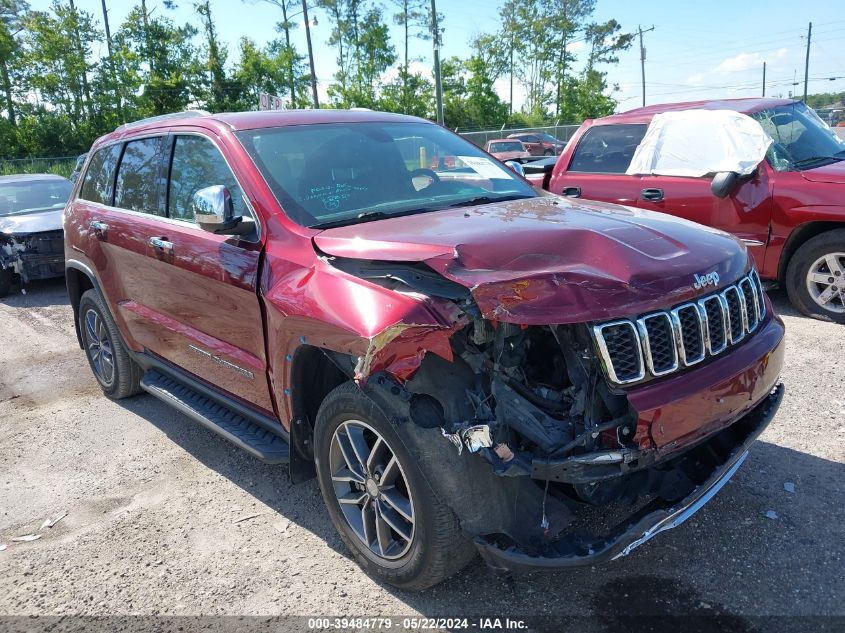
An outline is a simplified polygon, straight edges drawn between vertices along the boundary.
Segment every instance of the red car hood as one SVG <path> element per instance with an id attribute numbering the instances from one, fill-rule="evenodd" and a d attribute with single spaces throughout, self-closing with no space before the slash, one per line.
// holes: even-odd
<path id="1" fill-rule="evenodd" d="M 543 197 L 402 217 L 325 230 L 312 238 L 322 252 L 340 257 L 399 262 L 424 262 L 445 277 L 469 288 L 485 318 L 530 325 L 579 322 L 629 316 L 688 300 L 734 282 L 748 267 L 748 256 L 742 243 L 725 233 L 663 214 L 598 202 L 580 201 L 576 203 L 563 198 Z M 695 276 L 715 272 L 719 275 L 718 285 L 695 290 Z"/>
<path id="2" fill-rule="evenodd" d="M 809 170 L 802 171 L 801 174 L 804 179 L 813 182 L 838 183 L 845 183 L 845 161 L 839 161 L 834 163 Z"/>
<path id="3" fill-rule="evenodd" d="M 525 151 L 510 151 L 508 152 L 496 152 L 492 153 L 493 156 L 502 161 L 517 159 L 522 158 L 527 158 L 532 156 L 529 152 Z"/>

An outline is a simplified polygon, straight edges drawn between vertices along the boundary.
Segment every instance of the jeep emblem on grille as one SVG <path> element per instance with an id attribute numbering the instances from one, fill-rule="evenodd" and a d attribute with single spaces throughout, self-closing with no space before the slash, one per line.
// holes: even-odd
<path id="1" fill-rule="evenodd" d="M 694 274 L 694 281 L 693 288 L 697 290 L 704 288 L 710 285 L 717 286 L 720 278 L 717 272 L 713 272 L 703 275 Z"/>

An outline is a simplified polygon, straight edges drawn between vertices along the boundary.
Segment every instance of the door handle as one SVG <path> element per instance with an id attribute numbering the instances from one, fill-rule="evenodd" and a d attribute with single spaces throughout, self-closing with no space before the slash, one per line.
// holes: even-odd
<path id="1" fill-rule="evenodd" d="M 173 248 L 173 243 L 163 238 L 153 237 L 149 239 L 149 244 L 154 248 L 160 251 L 167 252 L 172 252 Z"/>
<path id="2" fill-rule="evenodd" d="M 563 196 L 575 198 L 580 198 L 581 194 L 581 188 L 576 186 L 567 187 L 563 188 L 562 192 Z"/>
<path id="3" fill-rule="evenodd" d="M 642 189 L 641 194 L 642 199 L 652 201 L 662 201 L 664 197 L 664 190 L 657 188 L 645 188 L 647 189 Z"/>
<path id="4" fill-rule="evenodd" d="M 96 220 L 92 220 L 89 225 L 98 237 L 102 237 L 107 231 L 109 227 L 106 223 Z"/>

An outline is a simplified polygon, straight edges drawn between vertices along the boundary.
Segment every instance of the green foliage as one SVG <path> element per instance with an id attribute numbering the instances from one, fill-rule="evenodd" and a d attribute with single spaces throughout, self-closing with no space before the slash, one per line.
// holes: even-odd
<path id="1" fill-rule="evenodd" d="M 222 43 L 214 14 L 215 0 L 189 0 L 196 18 L 180 26 L 171 17 L 174 0 L 140 0 L 120 25 L 113 25 L 108 42 L 99 17 L 78 9 L 70 0 L 53 0 L 48 10 L 33 11 L 25 0 L 0 0 L 0 159 L 50 155 L 67 156 L 84 152 L 95 138 L 130 120 L 198 107 L 216 111 L 257 109 L 261 92 L 285 96 L 294 107 L 310 106 L 310 71 L 306 59 L 292 42 L 291 33 L 302 14 L 302 0 L 262 0 L 278 10 L 277 38 L 263 44 L 243 37 L 231 51 Z M 446 125 L 455 128 L 497 128 L 503 125 L 538 126 L 558 120 L 571 123 L 612 112 L 616 105 L 604 69 L 631 45 L 632 37 L 614 20 L 591 22 L 596 0 L 508 0 L 500 6 L 501 27 L 497 33 L 480 34 L 472 43 L 469 57 L 444 59 L 441 71 Z M 313 0 L 311 9 L 330 30 L 329 44 L 335 51 L 336 69 L 328 90 L 331 107 L 357 106 L 434 118 L 434 86 L 431 72 L 412 71 L 415 62 L 431 59 L 410 59 L 410 40 L 432 38 L 430 0 Z M 521 112 L 513 112 L 513 103 L 498 96 L 502 85 L 516 84 L 518 92 L 527 94 Z M 401 27 L 402 36 L 397 46 L 391 41 L 388 20 Z M 575 42 L 587 43 L 579 57 L 572 51 Z"/>

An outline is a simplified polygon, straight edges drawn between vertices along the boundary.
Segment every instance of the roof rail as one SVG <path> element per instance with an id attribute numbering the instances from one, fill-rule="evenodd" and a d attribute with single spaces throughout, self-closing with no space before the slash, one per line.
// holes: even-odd
<path id="1" fill-rule="evenodd" d="M 149 117 L 135 121 L 123 124 L 116 128 L 116 131 L 125 130 L 155 122 L 174 120 L 202 116 L 208 116 L 211 114 L 207 111 L 197 109 L 171 113 Z"/>

